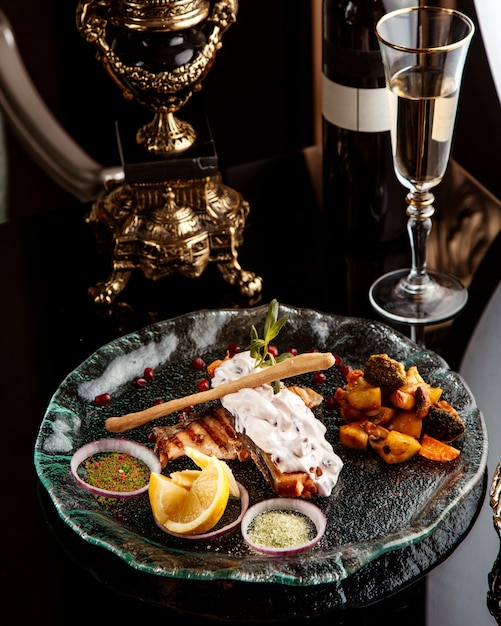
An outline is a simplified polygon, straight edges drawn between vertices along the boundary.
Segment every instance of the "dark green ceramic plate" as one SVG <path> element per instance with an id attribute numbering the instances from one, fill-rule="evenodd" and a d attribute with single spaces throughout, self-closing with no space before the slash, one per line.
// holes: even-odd
<path id="1" fill-rule="evenodd" d="M 338 444 L 339 415 L 319 408 L 316 415 L 326 423 L 328 438 L 345 464 L 332 496 L 313 500 L 327 515 L 327 530 L 322 540 L 309 552 L 285 558 L 272 558 L 250 552 L 238 530 L 210 542 L 185 541 L 162 533 L 151 516 L 147 494 L 129 501 L 102 501 L 80 488 L 69 473 L 72 452 L 87 442 L 111 435 L 104 427 L 105 418 L 146 408 L 159 398 L 165 400 L 193 393 L 202 374 L 191 366 L 192 358 L 200 356 L 207 362 L 224 356 L 228 344 L 234 342 L 244 348 L 248 345 L 250 327 L 254 324 L 261 332 L 267 306 L 252 309 L 200 311 L 149 326 L 100 348 L 64 380 L 46 410 L 35 446 L 35 467 L 61 518 L 86 541 L 110 551 L 137 570 L 164 577 L 197 580 L 229 580 L 300 585 L 314 585 L 344 580 L 381 555 L 422 541 L 436 531 L 481 480 L 486 465 L 487 437 L 483 417 L 464 381 L 435 353 L 419 349 L 411 341 L 384 325 L 367 320 L 340 317 L 311 310 L 280 306 L 280 316 L 290 316 L 276 343 L 281 352 L 292 346 L 303 352 L 314 349 L 336 353 L 352 367 L 361 367 L 370 354 L 384 352 L 410 366 L 415 364 L 427 383 L 444 388 L 443 398 L 456 407 L 467 426 L 467 434 L 454 444 L 462 450 L 459 458 L 450 463 L 436 463 L 417 457 L 406 463 L 389 467 L 374 454 L 349 450 Z M 235 476 L 249 491 L 250 503 L 274 496 L 252 463 L 231 462 Z M 327 372 L 327 382 L 320 390 L 325 397 L 345 382 L 336 366 Z M 154 379 L 143 389 L 130 384 L 148 366 L 155 370 Z M 121 435 L 148 444 L 151 424 Z M 112 394 L 112 402 L 106 407 L 94 406 L 93 397 L 105 392 Z M 302 376 L 298 382 L 313 386 L 311 374 Z M 156 424 L 176 422 L 176 415 L 160 419 Z M 180 468 L 182 462 L 175 462 L 168 471 Z"/>

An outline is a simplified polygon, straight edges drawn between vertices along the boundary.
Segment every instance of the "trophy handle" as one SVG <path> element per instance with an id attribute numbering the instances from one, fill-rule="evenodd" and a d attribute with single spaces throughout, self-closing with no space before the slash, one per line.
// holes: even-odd
<path id="1" fill-rule="evenodd" d="M 6 118 L 24 147 L 41 168 L 63 188 L 82 202 L 94 201 L 110 183 L 123 181 L 124 176 L 123 169 L 119 167 L 106 168 L 89 157 L 66 132 L 52 114 L 39 95 L 28 74 L 19 53 L 11 26 L 5 14 L 0 10 L 0 105 Z"/>
<path id="2" fill-rule="evenodd" d="M 134 99 L 134 94 L 124 81 L 120 79 L 120 74 L 114 71 L 111 60 L 114 56 L 106 39 L 107 23 L 108 21 L 107 16 L 112 0 L 79 0 L 76 12 L 76 23 L 79 31 L 87 42 L 97 49 L 97 58 L 102 63 L 105 70 L 112 80 L 122 91 L 124 96 L 128 100 Z"/>

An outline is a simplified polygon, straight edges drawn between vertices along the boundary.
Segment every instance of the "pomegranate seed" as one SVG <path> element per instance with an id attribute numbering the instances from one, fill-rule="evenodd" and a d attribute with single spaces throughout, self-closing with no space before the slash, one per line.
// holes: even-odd
<path id="1" fill-rule="evenodd" d="M 341 365 L 339 368 L 340 373 L 344 376 L 346 377 L 348 375 L 352 368 L 348 365 Z"/>
<path id="2" fill-rule="evenodd" d="M 239 345 L 235 343 L 231 343 L 227 345 L 227 352 L 230 358 L 231 358 L 236 355 L 234 354 L 240 353 L 241 350 Z"/>
<path id="3" fill-rule="evenodd" d="M 200 370 L 205 369 L 206 365 L 205 361 L 201 358 L 197 357 L 192 360 L 192 367 L 195 369 Z"/>
<path id="4" fill-rule="evenodd" d="M 150 381 L 153 380 L 154 376 L 154 372 L 153 368 L 149 367 L 148 367 L 144 369 L 143 376 L 146 381 Z"/>
<path id="5" fill-rule="evenodd" d="M 324 384 L 326 381 L 326 377 L 325 373 L 321 371 L 318 371 L 313 374 L 313 383 L 319 385 Z"/>
<path id="6" fill-rule="evenodd" d="M 315 353 L 319 352 L 319 349 L 318 348 L 311 348 L 307 351 L 311 353 Z"/>
<path id="7" fill-rule="evenodd" d="M 325 406 L 326 410 L 331 411 L 332 411 L 337 407 L 338 403 L 334 396 L 330 396 L 326 398 L 325 402 Z"/>
<path id="8" fill-rule="evenodd" d="M 210 388 L 210 384 L 208 380 L 206 379 L 202 379 L 204 380 L 199 381 L 197 385 L 199 391 L 206 391 Z"/>
<path id="9" fill-rule="evenodd" d="M 147 384 L 147 382 L 145 378 L 141 377 L 137 377 L 132 381 L 132 385 L 136 387 L 145 387 Z"/>
<path id="10" fill-rule="evenodd" d="M 339 355 L 335 354 L 334 353 L 335 365 L 338 366 L 338 367 L 342 365 L 342 359 Z"/>
<path id="11" fill-rule="evenodd" d="M 297 356 L 298 352 L 299 351 L 295 348 L 288 348 L 287 351 L 289 353 L 293 355 L 293 356 Z"/>
<path id="12" fill-rule="evenodd" d="M 95 404 L 99 406 L 107 406 L 111 401 L 111 395 L 107 393 L 103 393 L 95 397 L 94 400 Z"/>
<path id="13" fill-rule="evenodd" d="M 272 356 L 276 358 L 279 354 L 278 348 L 277 347 L 273 345 L 269 345 L 268 347 L 268 351 Z"/>
<path id="14" fill-rule="evenodd" d="M 160 399 L 155 399 L 153 403 L 154 406 L 157 406 L 164 403 L 164 400 Z"/>

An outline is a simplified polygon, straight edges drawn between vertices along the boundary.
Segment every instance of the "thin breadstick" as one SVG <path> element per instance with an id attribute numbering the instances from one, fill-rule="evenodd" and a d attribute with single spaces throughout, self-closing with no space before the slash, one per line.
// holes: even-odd
<path id="1" fill-rule="evenodd" d="M 252 388 L 278 380 L 318 370 L 324 370 L 333 366 L 335 362 L 334 356 L 330 353 L 319 353 L 313 352 L 299 355 L 285 360 L 277 364 L 264 367 L 258 371 L 238 379 L 207 390 L 150 407 L 142 411 L 127 414 L 120 417 L 111 417 L 106 420 L 105 425 L 108 431 L 119 433 L 138 427 L 156 419 L 191 406 L 218 399 L 228 394 L 236 392 L 244 388 Z"/>

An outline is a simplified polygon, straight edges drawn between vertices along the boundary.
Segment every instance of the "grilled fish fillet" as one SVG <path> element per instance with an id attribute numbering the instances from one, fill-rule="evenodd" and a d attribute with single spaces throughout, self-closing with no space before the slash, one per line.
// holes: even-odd
<path id="1" fill-rule="evenodd" d="M 251 454 L 245 447 L 235 431 L 233 416 L 221 406 L 197 414 L 190 417 L 186 420 L 170 426 L 161 426 L 152 428 L 152 434 L 155 440 L 155 450 L 159 457 L 162 467 L 166 466 L 168 462 L 185 456 L 185 447 L 188 446 L 196 449 L 207 455 L 216 457 L 222 460 L 236 460 L 245 461 L 251 459 Z"/>
<path id="2" fill-rule="evenodd" d="M 247 461 L 252 459 L 273 491 L 280 496 L 309 498 L 317 492 L 317 488 L 311 476 L 305 472 L 282 473 L 273 462 L 270 455 L 262 450 L 247 436 L 236 432 L 233 417 L 224 407 L 218 406 L 192 416 L 186 420 L 170 426 L 160 426 L 152 428 L 152 435 L 155 441 L 155 450 L 159 457 L 163 469 L 169 462 L 185 456 L 185 446 L 196 448 L 205 454 L 215 456 L 222 460 L 234 460 Z M 312 390 L 299 387 L 289 387 L 295 392 L 310 406 L 316 406 L 323 397 Z"/>

